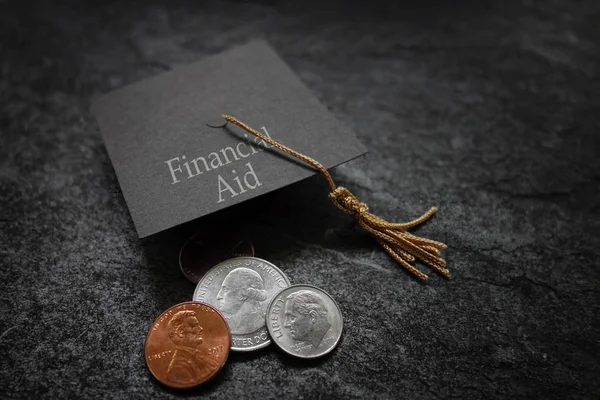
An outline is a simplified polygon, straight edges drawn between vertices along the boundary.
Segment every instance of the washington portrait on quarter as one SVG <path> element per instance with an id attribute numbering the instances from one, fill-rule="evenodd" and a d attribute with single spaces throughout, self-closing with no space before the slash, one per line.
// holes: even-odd
<path id="1" fill-rule="evenodd" d="M 283 290 L 273 298 L 268 308 L 267 315 L 267 327 L 271 336 L 276 344 L 287 353 L 304 358 L 315 358 L 326 354 L 333 350 L 340 340 L 343 326 L 342 316 L 339 307 L 330 295 L 318 288 L 308 285 L 293 285 Z"/>
<path id="2" fill-rule="evenodd" d="M 231 349 L 237 351 L 248 351 L 258 349 L 266 346 L 271 342 L 267 331 L 265 319 L 267 307 L 272 298 L 279 292 L 290 285 L 288 278 L 282 271 L 270 262 L 254 257 L 237 257 L 218 264 L 207 272 L 201 279 L 196 288 L 193 299 L 214 305 L 225 317 L 230 328 L 232 336 L 232 344 Z"/>
<path id="3" fill-rule="evenodd" d="M 251 333 L 261 328 L 264 324 L 267 294 L 263 280 L 259 273 L 251 269 L 243 267 L 239 267 L 231 271 L 225 278 L 216 297 L 218 303 L 218 307 L 226 318 L 230 327 L 231 331 L 240 334 L 246 334 Z"/>

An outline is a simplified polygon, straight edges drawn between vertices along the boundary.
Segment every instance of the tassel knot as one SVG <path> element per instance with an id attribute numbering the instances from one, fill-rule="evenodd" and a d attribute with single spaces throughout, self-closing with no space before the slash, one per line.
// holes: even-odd
<path id="1" fill-rule="evenodd" d="M 364 213 L 368 212 L 369 209 L 367 205 L 358 201 L 356 197 L 347 189 L 342 186 L 338 187 L 332 192 L 329 195 L 330 198 L 337 207 L 341 210 L 358 218 Z"/>

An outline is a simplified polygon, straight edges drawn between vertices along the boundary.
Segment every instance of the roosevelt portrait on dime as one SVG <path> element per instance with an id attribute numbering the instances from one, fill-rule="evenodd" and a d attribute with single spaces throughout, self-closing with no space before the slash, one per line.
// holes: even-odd
<path id="1" fill-rule="evenodd" d="M 308 290 L 301 290 L 291 294 L 286 298 L 285 307 L 285 318 L 284 327 L 289 331 L 292 338 L 296 341 L 303 341 L 311 343 L 314 348 L 318 347 L 331 326 L 329 319 L 328 310 L 323 300 L 320 295 Z"/>
<path id="2" fill-rule="evenodd" d="M 200 345 L 204 342 L 201 334 L 203 330 L 193 310 L 183 310 L 175 313 L 168 323 L 167 328 L 170 340 L 175 344 L 175 350 L 167 370 L 167 380 L 175 384 L 182 385 L 188 385 L 196 382 L 211 373 L 218 368 L 218 362 L 209 357 L 205 349 L 201 349 Z"/>
<path id="3" fill-rule="evenodd" d="M 254 332 L 264 326 L 265 322 L 265 313 L 263 303 L 267 298 L 267 294 L 262 277 L 255 271 L 248 268 L 241 267 L 233 270 L 229 273 L 223 281 L 216 298 L 219 304 L 219 308 L 227 320 L 232 334 L 248 334 Z"/>

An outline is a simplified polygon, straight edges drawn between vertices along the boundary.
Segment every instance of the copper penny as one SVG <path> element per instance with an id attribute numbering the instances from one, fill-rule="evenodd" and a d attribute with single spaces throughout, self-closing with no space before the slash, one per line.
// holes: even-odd
<path id="1" fill-rule="evenodd" d="M 154 322 L 147 335 L 145 346 L 145 355 L 147 366 L 154 377 L 164 385 L 174 388 L 191 388 L 207 381 L 214 377 L 225 364 L 230 350 L 231 336 L 229 328 L 222 314 L 215 308 L 209 304 L 198 302 L 185 302 L 176 305 L 163 312 Z"/>
<path id="2" fill-rule="evenodd" d="M 197 284 L 205 273 L 211 268 L 224 261 L 232 258 L 245 256 L 254 257 L 254 249 L 252 244 L 248 239 L 234 236 L 236 235 L 226 236 L 222 234 L 216 235 L 208 235 L 203 232 L 199 232 L 190 238 L 182 247 L 179 256 L 179 264 L 182 272 L 186 278 L 192 282 Z"/>

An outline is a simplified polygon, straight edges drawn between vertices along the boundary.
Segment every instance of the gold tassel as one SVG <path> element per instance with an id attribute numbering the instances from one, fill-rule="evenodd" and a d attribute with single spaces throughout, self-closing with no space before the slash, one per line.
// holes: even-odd
<path id="1" fill-rule="evenodd" d="M 444 243 L 423 238 L 410 234 L 406 230 L 422 224 L 438 210 L 434 207 L 420 217 L 407 223 L 390 223 L 379 217 L 370 213 L 367 205 L 358 201 L 350 191 L 343 187 L 337 187 L 328 171 L 317 161 L 301 153 L 280 144 L 229 115 L 221 115 L 225 120 L 234 124 L 284 152 L 293 156 L 311 165 L 321 171 L 327 180 L 331 190 L 329 196 L 333 203 L 342 211 L 354 216 L 362 228 L 372 235 L 391 257 L 415 276 L 423 281 L 427 280 L 428 276 L 418 270 L 411 264 L 417 259 L 424 263 L 445 277 L 451 278 L 444 259 L 440 257 L 440 249 L 447 248 Z"/>

